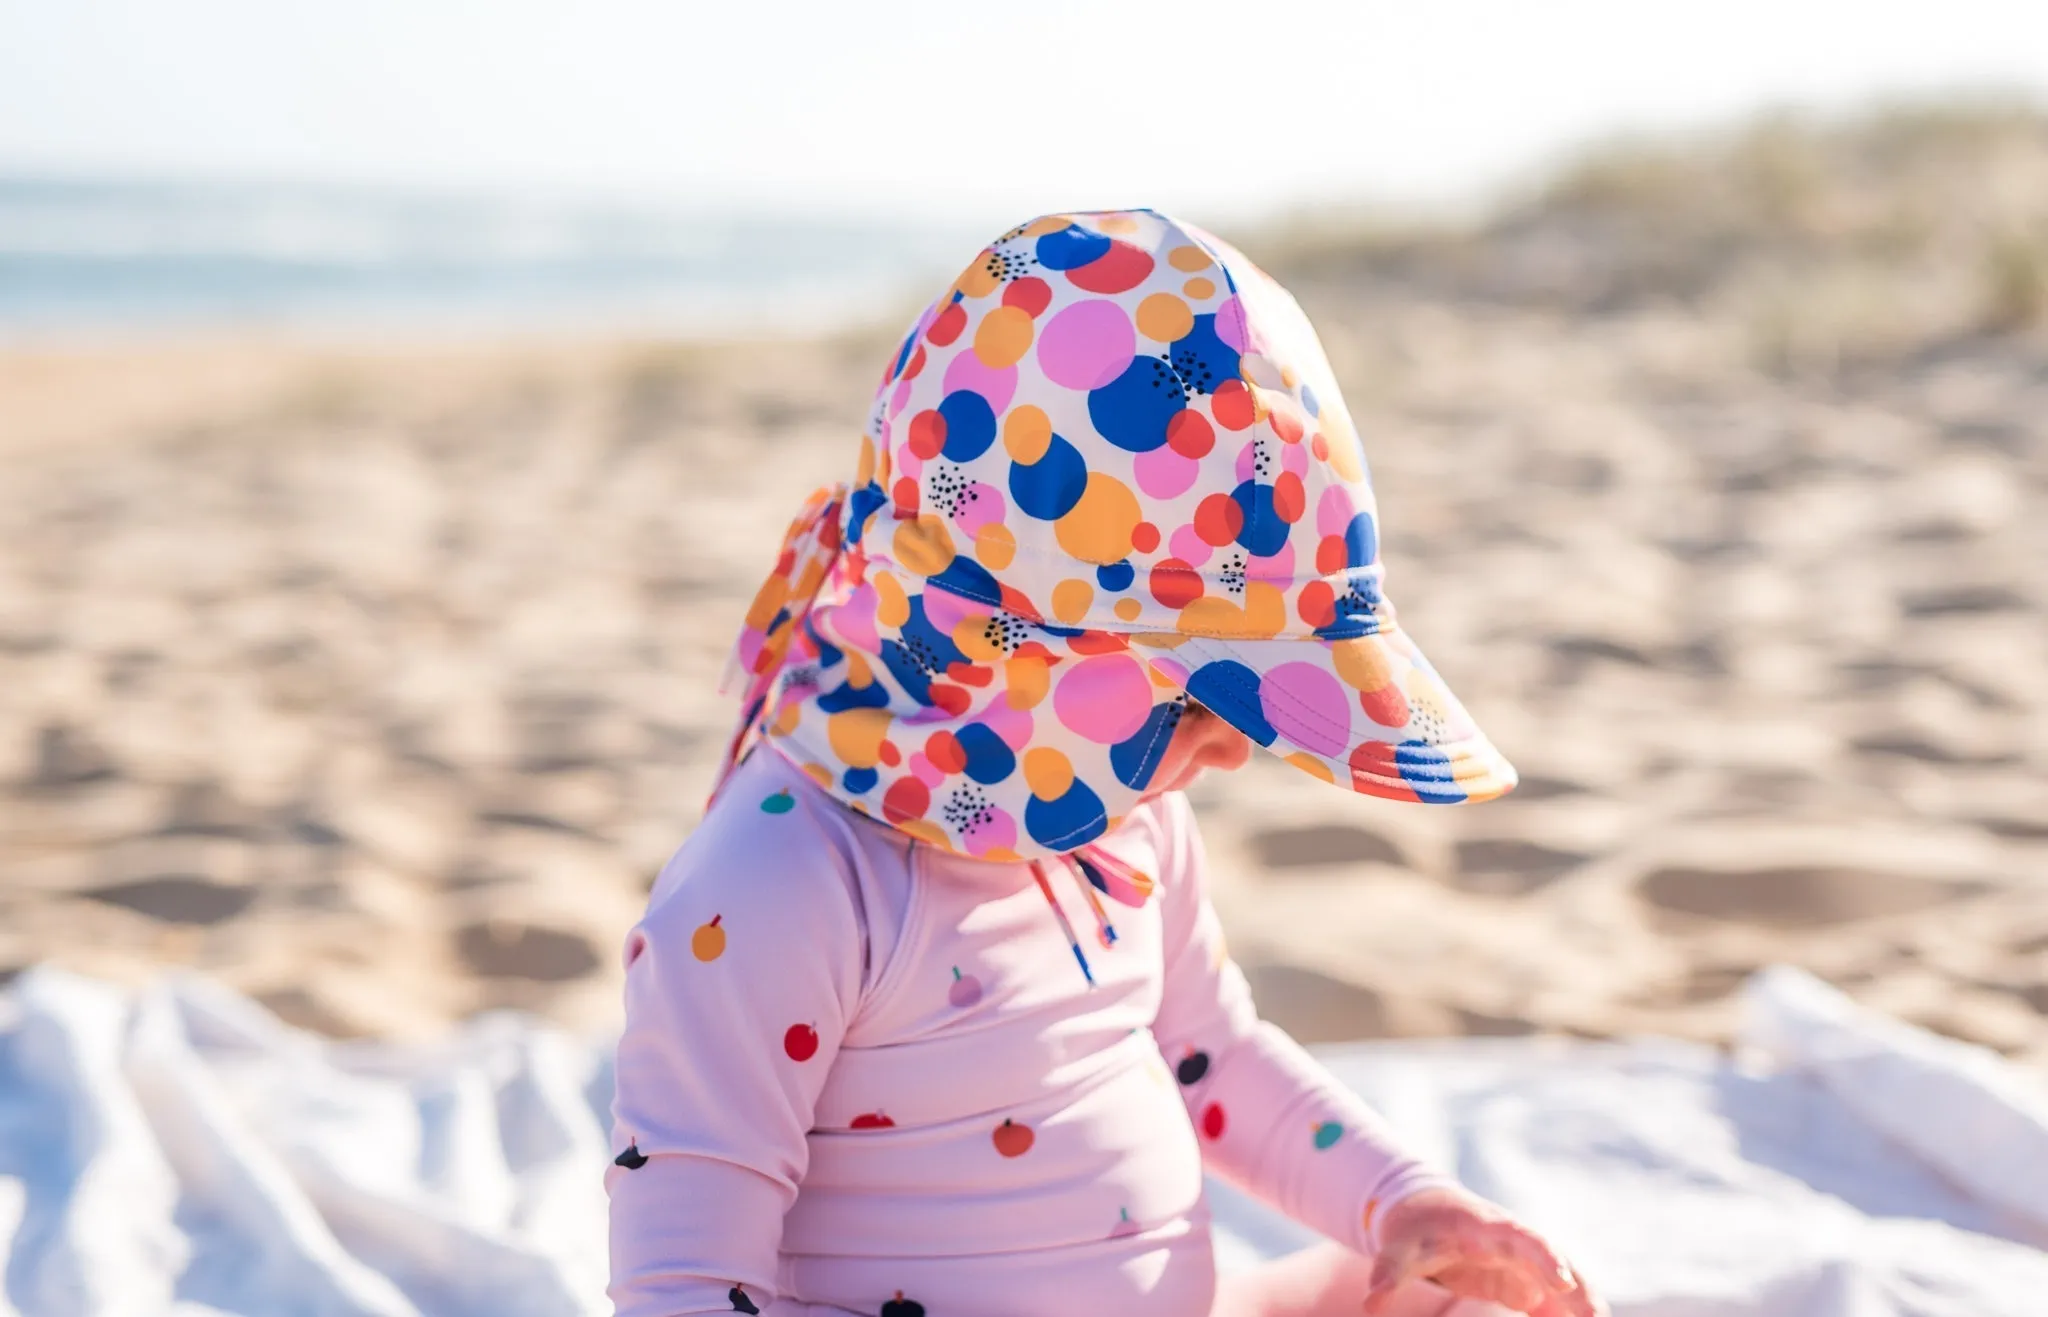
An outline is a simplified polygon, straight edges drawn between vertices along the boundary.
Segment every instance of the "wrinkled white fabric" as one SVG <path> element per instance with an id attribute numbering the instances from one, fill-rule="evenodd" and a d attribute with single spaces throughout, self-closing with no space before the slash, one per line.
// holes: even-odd
<path id="1" fill-rule="evenodd" d="M 255 1005 L 204 980 L 174 979 L 137 994 L 54 971 L 32 970 L 0 995 L 0 1314 L 34 1317 L 308 1313 L 490 1317 L 604 1312 L 609 1045 L 579 1041 L 517 1016 L 483 1017 L 433 1048 L 321 1043 L 282 1026 Z M 1739 1065 L 1686 1044 L 1475 1040 L 1326 1048 L 1322 1058 L 1417 1147 L 1546 1230 L 1604 1285 L 1619 1317 L 2040 1317 L 2048 1287 L 2048 1094 L 2036 1078 L 1990 1055 L 1867 1013 L 1804 976 L 1777 970 L 1751 983 L 1747 1052 Z M 1231 1268 L 1308 1242 L 1298 1228 L 1212 1184 L 1220 1259 Z"/>

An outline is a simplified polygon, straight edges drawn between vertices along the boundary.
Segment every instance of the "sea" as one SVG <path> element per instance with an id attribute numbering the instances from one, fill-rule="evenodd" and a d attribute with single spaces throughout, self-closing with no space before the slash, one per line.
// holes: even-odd
<path id="1" fill-rule="evenodd" d="M 693 335 L 817 331 L 906 315 L 969 261 L 987 235 L 968 224 L 901 223 L 872 217 L 742 208 L 683 200 L 652 202 L 306 185 L 0 177 L 0 336 L 17 338 L 105 331 L 262 328 L 479 330 L 628 329 Z"/>

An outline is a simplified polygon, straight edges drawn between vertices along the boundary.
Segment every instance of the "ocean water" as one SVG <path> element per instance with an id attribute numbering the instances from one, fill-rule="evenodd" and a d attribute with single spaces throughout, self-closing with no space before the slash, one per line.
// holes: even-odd
<path id="1" fill-rule="evenodd" d="M 686 203 L 642 204 L 302 186 L 55 180 L 0 177 L 0 336 L 111 329 L 262 326 L 483 328 L 616 327 L 699 333 L 812 330 L 906 314 L 960 269 L 987 237 L 963 226 L 905 225 L 811 214 L 748 212 Z"/>

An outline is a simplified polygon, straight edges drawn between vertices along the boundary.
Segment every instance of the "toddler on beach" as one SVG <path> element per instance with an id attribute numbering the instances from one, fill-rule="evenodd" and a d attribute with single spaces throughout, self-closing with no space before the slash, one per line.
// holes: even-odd
<path id="1" fill-rule="evenodd" d="M 1232 1317 L 1444 1311 L 1456 1294 L 1544 1317 L 1604 1313 L 1587 1284 L 1541 1238 L 1402 1148 L 1374 1113 L 1256 1011 L 1206 897 L 1202 839 L 1182 789 L 1204 770 L 1242 766 L 1256 741 L 1321 782 L 1394 799 L 1447 804 L 1501 795 L 1516 778 L 1400 627 L 1382 589 L 1377 515 L 1360 446 L 1313 331 L 1288 293 L 1218 238 L 1148 210 L 1049 216 L 1003 234 L 923 313 L 885 365 L 850 483 L 811 497 L 750 610 L 734 656 L 744 709 L 707 817 L 662 873 L 625 949 L 627 1018 L 616 1067 L 611 1294 L 622 1317 L 728 1312 L 876 1317 Z M 1203 1195 L 1204 1170 L 1221 1175 L 1334 1242 L 1219 1281 Z"/>

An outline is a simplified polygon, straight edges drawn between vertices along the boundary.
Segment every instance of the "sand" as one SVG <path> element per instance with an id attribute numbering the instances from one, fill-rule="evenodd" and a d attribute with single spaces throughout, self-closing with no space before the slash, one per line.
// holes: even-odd
<path id="1" fill-rule="evenodd" d="M 1325 240 L 1271 239 L 1270 259 L 1320 325 L 1366 442 L 1384 512 L 1390 593 L 1443 671 L 1525 774 L 1508 800 L 1454 811 L 1353 798 L 1269 761 L 1196 788 L 1229 937 L 1268 1014 L 1307 1040 L 1445 1034 L 1732 1035 L 1735 986 L 1759 964 L 1791 961 L 1902 1017 L 2048 1067 L 2048 338 L 2023 315 L 1959 320 L 1952 304 L 1823 346 L 1755 317 L 1756 265 L 1703 267 L 1702 287 L 1569 298 L 1510 279 L 1560 231 L 1610 251 L 1599 225 L 1554 202 L 1543 220 L 1339 261 Z M 317 341 L 248 336 L 9 346 L 0 357 L 0 977 L 42 960 L 131 981 L 176 966 L 217 975 L 312 1029 L 422 1037 L 482 1008 L 523 1007 L 584 1030 L 616 1025 L 620 942 L 656 869 L 695 823 L 732 710 L 713 690 L 727 643 L 800 495 L 846 473 L 887 331 L 821 340 L 710 344 L 588 339 Z"/>

